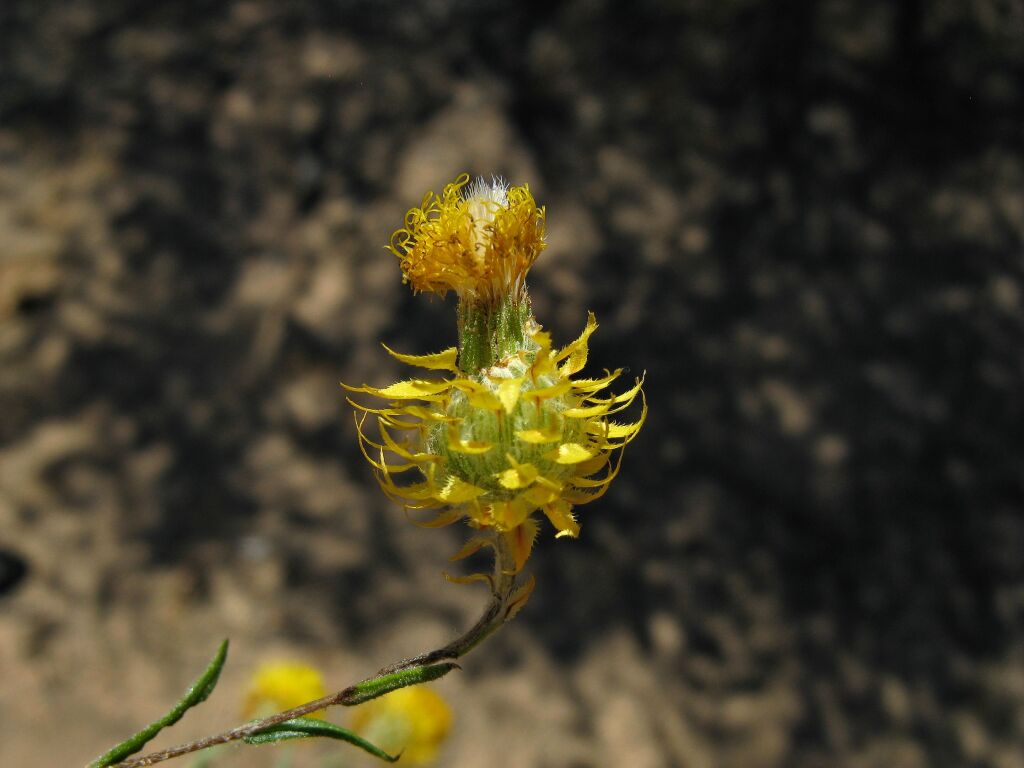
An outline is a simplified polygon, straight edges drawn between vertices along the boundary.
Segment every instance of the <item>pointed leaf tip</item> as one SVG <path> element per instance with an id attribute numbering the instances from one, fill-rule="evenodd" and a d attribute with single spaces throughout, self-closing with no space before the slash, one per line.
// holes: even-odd
<path id="1" fill-rule="evenodd" d="M 349 743 L 386 762 L 395 763 L 402 754 L 392 755 L 351 731 L 325 721 L 311 718 L 294 718 L 243 738 L 245 742 L 252 745 L 268 744 L 297 739 L 319 737 L 335 739 Z"/>
<path id="2" fill-rule="evenodd" d="M 460 667 L 452 662 L 442 662 L 430 665 L 410 667 L 376 677 L 359 683 L 347 690 L 348 695 L 343 703 L 347 706 L 355 706 L 398 689 L 435 680 Z"/>
<path id="3" fill-rule="evenodd" d="M 189 688 L 184 695 L 166 715 L 119 744 L 89 764 L 88 768 L 106 768 L 122 761 L 129 756 L 138 752 L 163 729 L 178 722 L 189 709 L 205 701 L 214 690 L 227 658 L 229 642 L 226 638 L 221 643 L 216 653 L 204 671 Z"/>

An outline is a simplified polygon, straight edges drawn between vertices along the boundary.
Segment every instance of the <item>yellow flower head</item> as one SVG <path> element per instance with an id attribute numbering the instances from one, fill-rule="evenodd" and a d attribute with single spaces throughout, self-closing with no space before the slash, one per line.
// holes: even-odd
<path id="1" fill-rule="evenodd" d="M 315 668 L 301 663 L 283 662 L 270 662 L 260 666 L 251 678 L 244 708 L 245 716 L 252 717 L 266 711 L 275 712 L 289 709 L 325 696 L 326 692 L 321 674 Z M 323 717 L 323 710 L 310 715 L 312 717 Z"/>
<path id="2" fill-rule="evenodd" d="M 426 686 L 420 685 L 399 689 L 379 698 L 369 701 L 355 709 L 352 722 L 352 729 L 371 742 L 392 753 L 402 752 L 401 764 L 405 765 L 424 766 L 432 763 L 451 728 L 452 719 L 450 711 L 444 699 Z"/>
<path id="3" fill-rule="evenodd" d="M 606 391 L 622 373 L 621 368 L 596 378 L 575 378 L 588 361 L 588 339 L 598 326 L 592 313 L 579 339 L 560 350 L 552 349 L 550 336 L 533 319 L 524 285 L 518 291 L 495 297 L 494 304 L 478 304 L 474 286 L 468 299 L 461 300 L 458 313 L 460 346 L 432 355 L 415 356 L 387 351 L 405 364 L 453 374 L 444 380 L 413 378 L 381 388 L 366 386 L 345 388 L 381 398 L 387 403 L 378 408 L 349 401 L 362 415 L 356 416 L 361 448 L 385 493 L 411 510 L 435 509 L 437 516 L 419 524 L 434 528 L 463 519 L 482 532 L 503 536 L 514 555 L 516 572 L 523 567 L 539 528 L 531 515 L 541 510 L 560 536 L 576 537 L 580 530 L 572 509 L 601 497 L 620 469 L 623 448 L 636 436 L 646 417 L 646 402 L 636 420 L 622 423 L 614 419 L 643 394 L 639 378 L 620 395 Z M 473 242 L 475 221 L 469 213 L 473 205 L 458 194 L 468 177 L 464 175 L 448 186 L 440 203 L 427 201 L 425 207 L 440 214 L 431 219 L 418 208 L 409 214 L 406 243 L 412 243 L 406 274 L 415 287 L 430 285 L 427 274 L 440 285 L 491 285 L 482 278 L 506 260 L 528 267 L 539 250 L 530 251 L 523 243 L 540 243 L 537 226 L 544 213 L 501 218 L 511 210 L 515 190 L 528 197 L 530 210 L 537 211 L 525 187 L 508 190 L 508 207 L 496 207 L 490 238 Z M 486 535 L 472 539 L 455 558 L 468 555 L 494 540 Z M 476 250 L 449 251 L 448 245 L 475 243 Z M 377 435 L 367 433 L 366 419 L 377 421 Z M 450 241 L 439 235 L 441 229 L 451 233 Z M 487 256 L 482 262 L 473 261 L 474 254 Z"/>
<path id="4" fill-rule="evenodd" d="M 544 247 L 545 211 L 537 206 L 527 186 L 510 187 L 497 179 L 488 184 L 481 178 L 469 185 L 469 174 L 463 174 L 445 187 L 440 197 L 428 192 L 419 207 L 410 209 L 406 215 L 405 226 L 393 234 L 389 248 L 400 260 L 405 280 L 417 291 L 425 291 L 444 295 L 452 289 L 461 297 L 490 303 L 505 294 L 522 292 L 526 274 Z"/>

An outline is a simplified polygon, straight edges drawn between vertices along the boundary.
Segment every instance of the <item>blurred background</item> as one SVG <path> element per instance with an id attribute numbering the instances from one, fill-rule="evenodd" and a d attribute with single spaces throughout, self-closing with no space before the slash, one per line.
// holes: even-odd
<path id="1" fill-rule="evenodd" d="M 419 531 L 380 494 L 359 452 L 339 381 L 385 385 L 401 373 L 379 342 L 405 352 L 432 352 L 455 342 L 453 304 L 411 295 L 385 245 L 407 209 L 463 171 L 528 183 L 548 212 L 550 246 L 530 275 L 536 315 L 562 344 L 576 337 L 592 308 L 602 325 L 591 341 L 591 366 L 646 371 L 650 416 L 607 497 L 581 510 L 582 538 L 556 541 L 546 528 L 530 561 L 539 585 L 525 612 L 437 686 L 454 719 L 437 764 L 459 768 L 1024 767 L 1024 399 L 1024 7 L 1019 1 L 741 0 L 492 2 L 488 0 L 142 3 L 127 0 L 7 0 L 0 7 L 0 750 L 4 766 L 78 766 L 167 709 L 227 635 L 233 651 L 217 694 L 160 743 L 176 742 L 236 723 L 253 669 L 281 658 L 317 666 L 331 691 L 444 640 L 474 621 L 484 590 L 445 584 L 441 575 L 464 530 Z M 369 765 L 344 745 L 297 749 L 293 766 Z M 230 751 L 209 765 L 281 765 L 280 749 Z"/>

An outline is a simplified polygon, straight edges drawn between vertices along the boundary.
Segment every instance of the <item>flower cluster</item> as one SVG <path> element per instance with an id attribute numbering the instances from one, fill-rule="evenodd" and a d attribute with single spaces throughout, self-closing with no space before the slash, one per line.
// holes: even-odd
<path id="1" fill-rule="evenodd" d="M 576 537 L 580 529 L 572 508 L 601 497 L 620 469 L 623 447 L 637 435 L 646 417 L 645 401 L 636 421 L 620 422 L 613 418 L 643 396 L 640 378 L 619 395 L 607 390 L 624 372 L 620 368 L 595 378 L 577 378 L 587 361 L 589 338 L 598 326 L 592 313 L 579 339 L 558 350 L 532 316 L 524 277 L 544 246 L 545 212 L 537 207 L 528 188 L 478 181 L 467 188 L 467 174 L 447 186 L 440 198 L 428 194 L 422 205 L 406 214 L 406 226 L 393 236 L 390 248 L 400 258 L 404 275 L 416 290 L 459 294 L 459 347 L 428 355 L 404 355 L 385 348 L 397 360 L 420 368 L 452 374 L 442 379 L 411 378 L 382 388 L 367 386 L 345 388 L 384 399 L 383 408 L 354 402 L 361 448 L 385 493 L 411 510 L 439 510 L 436 516 L 419 524 L 434 528 L 464 519 L 474 528 L 505 537 L 519 571 L 530 553 L 538 529 L 532 513 L 542 511 L 560 536 Z M 467 556 L 494 540 L 483 534 L 472 539 L 455 558 Z M 376 421 L 377 434 L 368 434 L 366 419 Z"/>

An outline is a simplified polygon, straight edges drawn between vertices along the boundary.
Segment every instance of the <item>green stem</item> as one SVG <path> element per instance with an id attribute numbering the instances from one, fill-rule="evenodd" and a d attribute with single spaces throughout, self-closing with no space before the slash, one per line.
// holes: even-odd
<path id="1" fill-rule="evenodd" d="M 253 721 L 212 736 L 120 762 L 109 768 L 141 768 L 218 745 L 246 739 L 287 721 L 302 717 L 331 706 L 354 706 L 401 688 L 434 680 L 457 668 L 456 664 L 448 662 L 440 664 L 408 668 L 392 674 L 375 676 L 336 693 L 262 719 Z"/>
<path id="2" fill-rule="evenodd" d="M 491 601 L 478 621 L 465 633 L 441 648 L 400 661 L 380 670 L 381 675 L 391 674 L 401 670 L 460 658 L 480 644 L 506 621 L 509 602 L 515 590 L 516 580 L 513 568 L 514 558 L 503 535 L 495 535 L 494 548 L 495 554 L 494 575 L 490 578 L 491 590 Z"/>
<path id="3" fill-rule="evenodd" d="M 460 299 L 457 312 L 459 341 L 459 367 L 464 373 L 473 374 L 490 367 L 522 349 L 530 348 L 532 344 L 529 334 L 533 321 L 529 298 L 524 289 L 520 292 L 514 292 L 496 304 L 482 303 L 470 298 Z"/>

